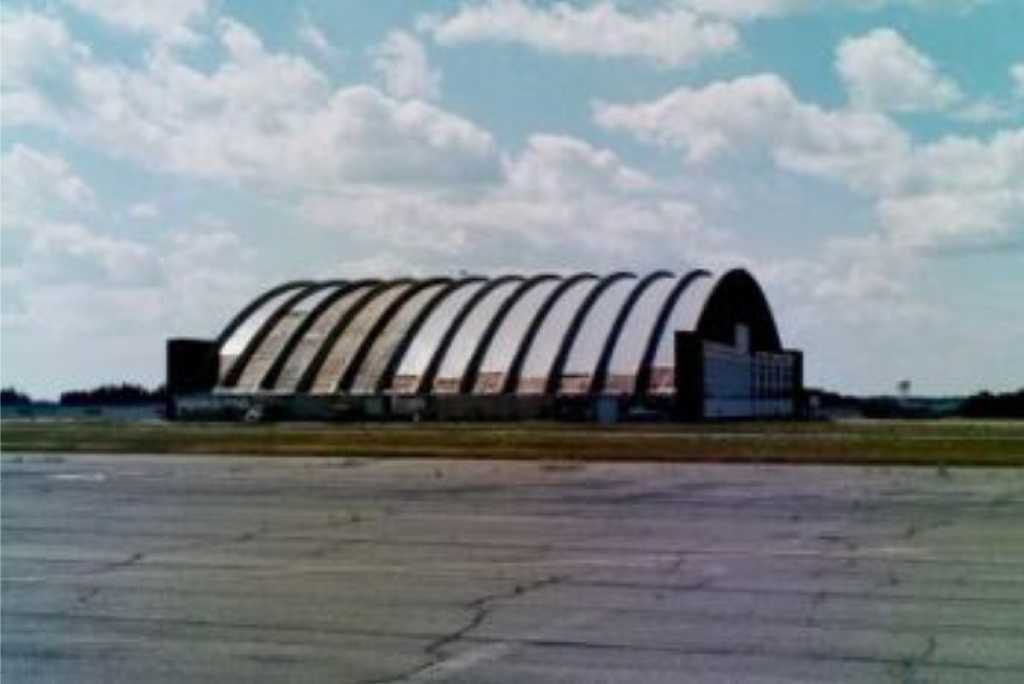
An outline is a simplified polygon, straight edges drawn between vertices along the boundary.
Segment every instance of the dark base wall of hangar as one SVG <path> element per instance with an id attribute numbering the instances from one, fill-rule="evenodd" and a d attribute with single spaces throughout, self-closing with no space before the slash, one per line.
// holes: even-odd
<path id="1" fill-rule="evenodd" d="M 213 341 L 169 340 L 167 362 L 171 417 L 179 419 L 346 420 L 422 420 L 459 421 L 581 420 L 609 423 L 624 421 L 692 421 L 721 419 L 790 418 L 803 416 L 803 357 L 801 351 L 759 352 L 702 338 L 690 332 L 675 333 L 675 367 L 657 369 L 674 375 L 674 390 L 639 398 L 626 393 L 502 394 L 435 393 L 424 395 L 395 393 L 346 395 L 216 393 L 216 346 Z"/>

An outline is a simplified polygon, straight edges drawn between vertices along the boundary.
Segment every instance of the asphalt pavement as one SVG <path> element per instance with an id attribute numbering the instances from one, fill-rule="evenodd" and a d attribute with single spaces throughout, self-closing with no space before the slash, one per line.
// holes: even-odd
<path id="1" fill-rule="evenodd" d="M 1024 680 L 1024 470 L 657 464 L 582 464 L 474 461 L 4 454 L 2 464 L 2 621 L 0 668 L 3 682 L 532 682 L 1020 682 Z"/>

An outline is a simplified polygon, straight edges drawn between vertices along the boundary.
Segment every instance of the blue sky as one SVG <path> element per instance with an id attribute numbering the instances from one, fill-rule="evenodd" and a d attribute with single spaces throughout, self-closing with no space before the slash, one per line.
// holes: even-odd
<path id="1" fill-rule="evenodd" d="M 165 337 L 214 336 L 231 312 L 263 288 L 290 277 L 591 269 L 596 270 L 747 266 L 764 283 L 787 345 L 806 349 L 808 383 L 854 392 L 888 392 L 906 377 L 920 394 L 1012 389 L 1024 383 L 1024 4 L 1014 0 L 702 0 L 541 3 L 518 1 L 260 3 L 220 1 L 69 0 L 4 3 L 2 10 L 2 381 L 42 396 L 109 381 L 161 382 Z"/>

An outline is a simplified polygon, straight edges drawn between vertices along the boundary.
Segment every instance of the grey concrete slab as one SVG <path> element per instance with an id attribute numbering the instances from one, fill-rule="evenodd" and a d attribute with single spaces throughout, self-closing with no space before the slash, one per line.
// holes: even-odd
<path id="1" fill-rule="evenodd" d="M 1024 470 L 537 463 L 278 458 L 4 454 L 2 465 L 2 632 L 0 670 L 5 682 L 211 681 L 695 682 L 1024 682 Z"/>

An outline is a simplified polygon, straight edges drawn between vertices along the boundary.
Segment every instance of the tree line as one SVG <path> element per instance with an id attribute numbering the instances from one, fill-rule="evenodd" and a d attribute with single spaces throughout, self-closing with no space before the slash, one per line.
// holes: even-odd
<path id="1" fill-rule="evenodd" d="M 970 396 L 935 400 L 905 399 L 894 397 L 857 397 L 831 392 L 815 391 L 821 402 L 821 408 L 846 407 L 857 410 L 867 417 L 888 418 L 922 418 L 952 416 L 979 418 L 1024 418 L 1024 387 L 1014 392 L 1000 393 L 980 392 Z M 92 389 L 66 391 L 60 395 L 59 404 L 63 406 L 122 406 L 158 403 L 166 400 L 166 388 L 162 385 L 154 389 L 129 383 L 102 385 Z M 34 403 L 29 395 L 12 387 L 0 389 L 0 405 L 7 407 L 28 406 Z"/>
<path id="2" fill-rule="evenodd" d="M 1016 391 L 1003 393 L 980 392 L 966 397 L 925 398 L 884 396 L 860 397 L 819 390 L 809 390 L 817 398 L 821 409 L 844 409 L 854 411 L 868 418 L 930 418 L 953 417 L 984 418 L 1024 418 L 1024 387 Z"/>
<path id="3" fill-rule="evenodd" d="M 140 385 L 123 383 L 103 385 L 90 389 L 72 390 L 61 393 L 59 401 L 60 406 L 122 406 L 158 403 L 166 400 L 166 391 L 163 385 L 152 390 Z M 26 406 L 34 403 L 29 395 L 11 386 L 0 390 L 0 406 Z"/>

